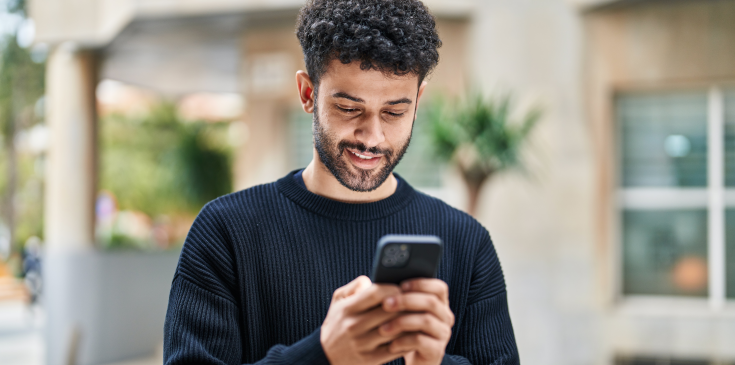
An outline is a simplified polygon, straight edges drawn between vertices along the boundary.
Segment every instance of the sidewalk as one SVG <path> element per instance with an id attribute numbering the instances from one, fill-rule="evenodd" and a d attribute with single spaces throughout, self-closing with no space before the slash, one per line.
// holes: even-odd
<path id="1" fill-rule="evenodd" d="M 0 357 L 3 365 L 43 365 L 45 350 L 42 331 L 44 319 L 42 309 L 37 306 L 30 308 L 24 301 L 16 300 L 5 300 L 0 302 Z"/>
<path id="2" fill-rule="evenodd" d="M 2 365 L 45 365 L 45 346 L 43 335 L 44 314 L 40 306 L 29 308 L 25 302 L 17 300 L 11 301 L 0 301 L 0 357 Z M 122 362 L 110 363 L 105 365 L 160 365 L 163 361 L 163 351 L 161 343 L 154 355 Z"/>

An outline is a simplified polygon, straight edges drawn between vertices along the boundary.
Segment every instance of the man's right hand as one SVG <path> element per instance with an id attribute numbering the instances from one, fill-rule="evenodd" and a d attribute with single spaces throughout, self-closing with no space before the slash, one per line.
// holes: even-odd
<path id="1" fill-rule="evenodd" d="M 380 334 L 378 330 L 380 325 L 400 315 L 400 313 L 390 313 L 385 311 L 382 306 L 383 301 L 389 298 L 395 298 L 402 293 L 397 285 L 373 284 L 365 275 L 359 277 L 335 291 L 326 317 L 321 329 L 320 340 L 325 353 L 332 365 L 349 364 L 363 364 L 367 365 L 382 364 L 404 356 L 407 352 L 391 353 L 388 346 L 392 340 L 400 335 L 400 332 L 393 337 L 387 337 Z"/>

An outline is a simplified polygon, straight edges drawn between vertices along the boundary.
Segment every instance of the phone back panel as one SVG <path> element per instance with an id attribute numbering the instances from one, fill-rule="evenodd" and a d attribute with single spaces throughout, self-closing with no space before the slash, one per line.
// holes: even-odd
<path id="1" fill-rule="evenodd" d="M 371 280 L 375 283 L 385 283 L 398 284 L 406 280 L 416 278 L 435 278 L 443 250 L 443 244 L 440 238 L 435 236 L 413 235 L 388 235 L 381 238 L 378 243 L 373 265 L 373 270 Z"/>

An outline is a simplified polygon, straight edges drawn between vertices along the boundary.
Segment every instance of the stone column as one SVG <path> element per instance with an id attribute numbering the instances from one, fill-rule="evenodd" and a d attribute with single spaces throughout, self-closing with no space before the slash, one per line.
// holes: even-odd
<path id="1" fill-rule="evenodd" d="M 44 304 L 46 315 L 46 364 L 59 365 L 78 363 L 89 363 L 86 346 L 96 333 L 90 330 L 97 319 L 93 315 L 98 312 L 95 302 L 100 293 L 98 284 L 101 269 L 94 269 L 94 235 L 96 179 L 96 107 L 95 89 L 97 82 L 97 55 L 94 51 L 81 50 L 71 43 L 64 43 L 55 48 L 48 59 L 46 72 L 47 122 L 50 131 L 49 147 L 47 152 L 44 221 L 45 254 L 43 260 Z"/>
<path id="2" fill-rule="evenodd" d="M 57 47 L 51 54 L 47 64 L 47 121 L 50 132 L 50 137 L 46 169 L 45 214 L 45 237 L 47 251 L 90 249 L 94 244 L 94 234 L 96 182 L 96 109 L 95 89 L 97 82 L 97 56 L 95 52 L 78 50 L 72 43 L 66 43 Z"/>

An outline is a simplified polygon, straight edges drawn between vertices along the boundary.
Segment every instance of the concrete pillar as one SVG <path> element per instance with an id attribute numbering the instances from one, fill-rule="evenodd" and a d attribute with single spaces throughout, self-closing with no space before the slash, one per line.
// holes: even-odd
<path id="1" fill-rule="evenodd" d="M 94 202 L 96 190 L 96 116 L 95 88 L 97 83 L 97 57 L 94 52 L 78 50 L 72 43 L 66 43 L 57 47 L 52 53 L 47 64 L 47 121 L 50 131 L 50 137 L 46 170 L 45 215 L 45 237 L 47 250 L 83 250 L 94 246 L 94 225 L 95 217 Z"/>
<path id="2" fill-rule="evenodd" d="M 48 59 L 46 75 L 47 121 L 50 131 L 49 147 L 47 153 L 46 168 L 44 237 L 46 242 L 43 273 L 44 286 L 43 301 L 46 313 L 46 359 L 48 365 L 60 365 L 84 362 L 84 356 L 79 356 L 90 336 L 89 324 L 94 319 L 89 315 L 95 313 L 95 296 L 100 294 L 96 287 L 83 279 L 95 280 L 101 275 L 91 268 L 89 256 L 94 254 L 94 226 L 95 216 L 94 201 L 96 190 L 96 127 L 95 88 L 97 81 L 97 57 L 95 52 L 79 50 L 72 43 L 65 43 L 55 48 Z"/>

